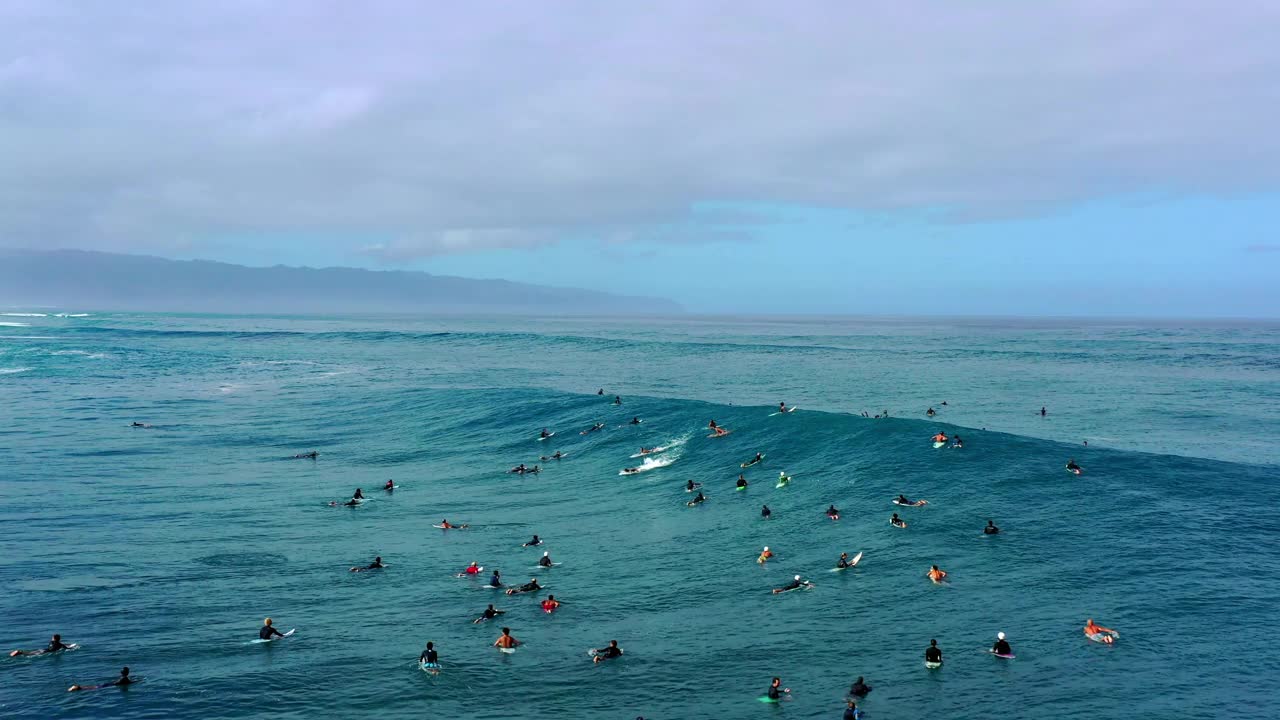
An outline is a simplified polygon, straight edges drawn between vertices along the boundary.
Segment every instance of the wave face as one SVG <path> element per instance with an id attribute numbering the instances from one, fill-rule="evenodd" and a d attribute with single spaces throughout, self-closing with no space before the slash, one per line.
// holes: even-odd
<path id="1" fill-rule="evenodd" d="M 93 315 L 72 323 L 51 316 L 0 336 L 0 367 L 27 369 L 0 377 L 8 422 L 0 430 L 0 493 L 25 501 L 0 504 L 6 551 L 0 609 L 14 647 L 42 645 L 52 628 L 83 645 L 74 668 L 36 661 L 11 662 L 6 677 L 6 717 L 265 717 L 325 715 L 332 707 L 376 705 L 382 717 L 473 716 L 486 697 L 507 697 L 523 717 L 735 717 L 752 715 L 771 675 L 794 689 L 788 714 L 835 717 L 855 675 L 878 687 L 862 706 L 885 716 L 987 718 L 994 698 L 1031 718 L 1177 717 L 1193 705 L 1223 717 L 1272 717 L 1276 695 L 1270 670 L 1223 636 L 1269 623 L 1280 586 L 1267 568 L 1280 559 L 1277 470 L 1268 444 L 1241 437 L 1275 435 L 1275 329 L 898 325 L 679 321 L 450 320 Z M 452 575 L 473 559 L 516 583 L 538 573 L 565 607 L 548 617 L 531 598 L 496 596 Z M 150 681 L 136 692 L 67 698 L 60 685 L 110 678 L 121 658 Z M 469 623 L 491 601 L 526 647 L 508 658 L 489 650 L 498 628 Z M 266 614 L 297 636 L 267 648 L 245 645 Z M 628 654 L 620 663 L 593 668 L 584 651 L 617 638 Z M 408 662 L 432 639 L 447 670 L 434 680 Z M 1086 617 L 1122 632 L 1113 648 L 1090 643 L 1079 630 Z M 981 651 L 1003 630 L 1019 657 L 1006 665 Z M 934 637 L 947 654 L 941 673 L 925 672 L 921 653 Z M 771 595 L 796 572 L 818 584 L 812 592 Z M 301 689 L 261 704 L 261 678 Z M 840 552 L 866 554 L 856 570 L 828 574 Z M 358 487 L 372 498 L 357 509 L 327 507 Z M 963 437 L 964 449 L 931 448 L 936 430 Z M 950 572 L 950 586 L 933 586 L 922 575 L 932 563 Z M 377 554 L 390 565 L 382 573 L 346 573 Z M 708 502 L 687 508 L 686 481 L 700 482 Z M 896 494 L 930 500 L 923 509 L 892 506 Z M 561 565 L 545 572 L 532 569 L 544 549 Z M 543 466 L 536 477 L 506 474 L 517 463 Z M 443 532 L 429 527 L 443 518 L 471 530 Z M 765 544 L 777 554 L 765 567 L 753 562 Z M 539 550 L 518 548 L 535 532 L 547 542 Z M 1003 529 L 996 538 L 981 535 L 988 517 Z M 1062 468 L 1073 457 L 1086 471 L 1078 478 Z M 708 439 L 710 419 L 733 432 Z M 1177 444 L 1182 455 L 1147 452 L 1163 444 Z M 779 400 L 803 409 L 771 417 Z M 638 461 L 639 447 L 673 446 Z M 401 487 L 391 496 L 378 490 L 390 477 Z M 838 523 L 822 513 L 832 503 L 842 512 Z M 317 461 L 288 458 L 314 448 Z M 891 419 L 857 417 L 888 409 Z M 909 527 L 888 526 L 895 511 Z M 778 490 L 779 471 L 795 479 Z M 740 468 L 759 451 L 765 462 Z"/>

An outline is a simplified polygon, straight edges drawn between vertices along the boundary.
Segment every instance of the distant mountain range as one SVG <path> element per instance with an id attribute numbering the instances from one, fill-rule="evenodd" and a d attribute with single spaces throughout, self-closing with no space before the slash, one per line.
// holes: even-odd
<path id="1" fill-rule="evenodd" d="M 683 312 L 677 303 L 665 299 L 622 296 L 596 291 L 549 287 L 499 280 L 478 280 L 409 271 L 375 271 L 351 268 L 251 267 L 211 261 L 176 261 L 156 257 L 74 250 L 0 249 L 0 306 L 70 308 L 124 311 L 266 313 L 463 312 L 596 314 L 666 314 Z"/>

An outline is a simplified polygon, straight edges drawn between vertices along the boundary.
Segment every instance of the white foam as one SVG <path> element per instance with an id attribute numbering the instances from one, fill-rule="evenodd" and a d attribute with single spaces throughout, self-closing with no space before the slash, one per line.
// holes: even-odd
<path id="1" fill-rule="evenodd" d="M 66 318 L 75 318 L 88 317 L 91 315 L 87 313 L 59 313 L 55 315 L 55 317 Z"/>
<path id="2" fill-rule="evenodd" d="M 104 359 L 108 357 L 108 354 L 99 352 L 95 353 L 79 350 L 63 350 L 59 351 L 56 351 L 50 354 L 57 356 L 71 355 L 76 356 L 83 356 L 90 359 Z"/>
<path id="3" fill-rule="evenodd" d="M 0 340 L 33 340 L 54 339 L 58 339 L 53 336 L 16 336 L 0 335 Z"/>
<path id="4" fill-rule="evenodd" d="M 30 323 L 14 322 L 0 322 L 0 326 L 7 327 L 30 327 Z"/>
<path id="5" fill-rule="evenodd" d="M 13 317 L 47 317 L 47 314 L 41 313 L 0 313 L 0 316 Z"/>
<path id="6" fill-rule="evenodd" d="M 618 475 L 631 475 L 667 466 L 675 462 L 679 458 L 678 457 L 646 457 L 644 461 L 637 467 L 635 472 L 620 471 Z"/>
<path id="7" fill-rule="evenodd" d="M 18 368 L 0 368 L 0 375 L 14 374 L 19 373 L 26 372 L 32 369 L 29 367 L 22 367 Z"/>

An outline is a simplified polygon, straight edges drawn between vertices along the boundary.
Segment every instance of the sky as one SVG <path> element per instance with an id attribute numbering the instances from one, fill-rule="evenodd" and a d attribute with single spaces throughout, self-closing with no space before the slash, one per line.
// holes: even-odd
<path id="1" fill-rule="evenodd" d="M 1051 2 L 790 2 L 718 1 L 468 3 L 227 0 L 132 4 L 7 0 L 0 2 L 0 246 L 89 249 L 242 263 L 404 269 L 670 297 L 696 312 L 1280 317 L 1280 42 L 1280 3 L 1246 0 L 1225 4 L 1152 0 Z"/>

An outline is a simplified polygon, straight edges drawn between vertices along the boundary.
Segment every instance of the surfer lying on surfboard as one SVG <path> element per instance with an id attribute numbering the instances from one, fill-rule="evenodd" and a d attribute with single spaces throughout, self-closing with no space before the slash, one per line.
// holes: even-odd
<path id="1" fill-rule="evenodd" d="M 64 644 L 61 640 L 60 634 L 54 634 L 49 643 L 45 648 L 33 650 L 15 650 L 10 653 L 10 657 L 29 656 L 36 656 L 54 653 L 61 651 L 74 649 L 78 646 L 74 644 Z"/>
<path id="2" fill-rule="evenodd" d="M 780 588 L 775 588 L 772 590 L 773 594 L 778 594 L 802 588 L 808 588 L 814 586 L 808 581 L 802 580 L 801 575 L 795 575 L 792 582 Z"/>
<path id="3" fill-rule="evenodd" d="M 114 681 L 102 684 L 90 686 L 74 685 L 67 689 L 70 692 L 86 690 L 95 690 L 110 687 L 124 687 L 141 681 L 130 677 L 130 670 L 127 666 L 122 668 L 120 677 Z"/>
<path id="4" fill-rule="evenodd" d="M 1097 624 L 1091 619 L 1087 619 L 1083 630 L 1084 634 L 1092 640 L 1106 644 L 1112 644 L 1118 637 L 1118 632 L 1112 629 L 1101 626 Z"/>
<path id="5" fill-rule="evenodd" d="M 713 431 L 713 435 L 708 437 L 719 437 L 729 434 L 728 430 L 718 425 L 713 418 L 709 423 L 708 427 Z"/>

